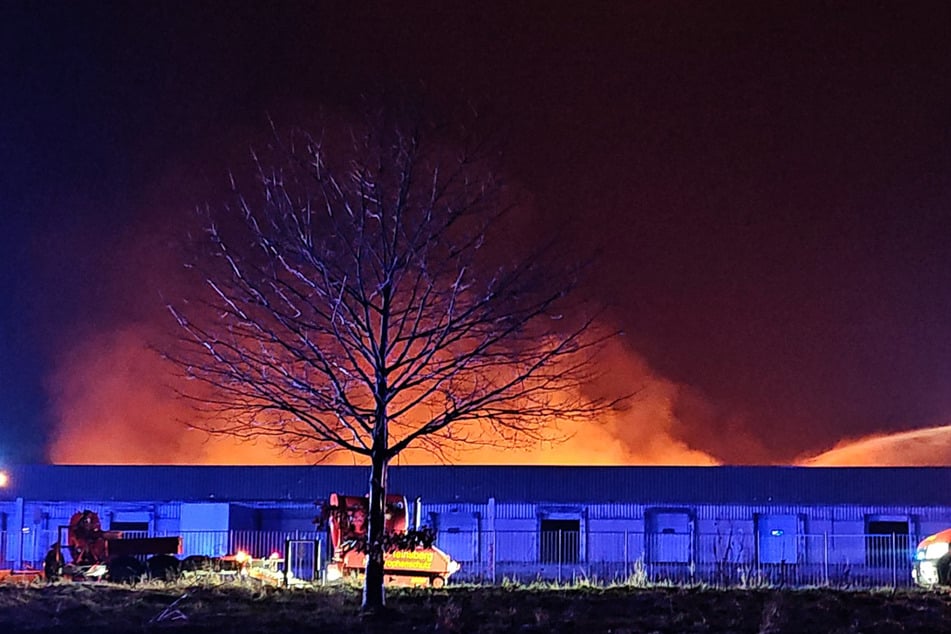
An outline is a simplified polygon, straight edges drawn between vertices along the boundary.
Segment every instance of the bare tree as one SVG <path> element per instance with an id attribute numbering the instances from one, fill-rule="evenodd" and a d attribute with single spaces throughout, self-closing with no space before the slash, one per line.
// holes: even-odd
<path id="1" fill-rule="evenodd" d="M 483 148 L 416 120 L 406 125 L 384 110 L 347 134 L 344 144 L 295 131 L 273 145 L 267 161 L 255 153 L 256 183 L 251 197 L 232 180 L 236 203 L 208 216 L 200 241 L 204 257 L 191 263 L 204 279 L 204 296 L 168 306 L 184 331 L 181 344 L 170 356 L 186 374 L 208 386 L 199 399 L 222 416 L 202 426 L 210 432 L 241 438 L 265 438 L 291 451 L 313 453 L 315 461 L 329 452 L 344 451 L 364 456 L 370 463 L 368 555 L 362 608 L 370 610 L 384 606 L 383 563 L 384 506 L 388 464 L 410 445 L 427 445 L 439 453 L 449 443 L 477 443 L 539 436 L 553 420 L 587 420 L 609 404 L 586 394 L 584 387 L 592 377 L 592 357 L 605 334 L 594 328 L 594 316 L 567 313 L 565 300 L 577 285 L 577 271 L 557 258 L 552 248 L 519 249 L 507 235 L 502 189 L 492 173 Z"/>

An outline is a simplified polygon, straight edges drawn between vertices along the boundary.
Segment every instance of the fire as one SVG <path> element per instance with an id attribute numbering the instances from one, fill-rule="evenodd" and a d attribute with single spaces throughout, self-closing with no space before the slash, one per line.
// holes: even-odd
<path id="1" fill-rule="evenodd" d="M 51 440 L 50 458 L 53 463 L 278 465 L 313 464 L 311 455 L 287 453 L 262 441 L 253 444 L 189 429 L 185 423 L 201 416 L 168 385 L 170 367 L 144 342 L 157 340 L 157 327 L 138 324 L 90 337 L 61 358 L 57 372 L 48 380 L 58 424 Z M 603 362 L 610 370 L 611 383 L 591 387 L 617 394 L 634 391 L 636 395 L 624 410 L 605 413 L 601 420 L 574 426 L 558 421 L 551 421 L 552 438 L 514 447 L 495 442 L 486 446 L 458 444 L 442 445 L 437 453 L 426 447 L 412 446 L 397 459 L 398 464 L 657 465 L 717 465 L 715 457 L 690 445 L 681 434 L 690 426 L 677 415 L 686 397 L 682 387 L 655 375 L 644 360 L 617 344 L 606 352 Z M 794 461 L 804 466 L 943 466 L 951 462 L 951 424 L 892 434 L 880 434 L 841 442 L 829 451 Z M 355 457 L 340 452 L 323 461 L 327 464 L 359 464 Z M 732 442 L 753 442 L 732 433 Z"/>
<path id="2" fill-rule="evenodd" d="M 49 383 L 59 421 L 50 451 L 51 462 L 62 464 L 175 464 L 286 465 L 314 463 L 310 455 L 286 453 L 264 442 L 248 443 L 189 429 L 184 421 L 195 421 L 199 414 L 168 385 L 171 367 L 144 343 L 158 338 L 158 331 L 145 323 L 91 337 L 64 357 Z M 674 411 L 678 390 L 677 385 L 654 376 L 645 362 L 617 345 L 606 352 L 604 361 L 611 369 L 612 384 L 591 387 L 616 393 L 638 392 L 626 410 L 606 413 L 601 420 L 580 425 L 551 421 L 551 438 L 513 447 L 488 437 L 488 445 L 451 444 L 440 447 L 440 453 L 425 447 L 411 447 L 398 458 L 398 464 L 521 464 L 574 465 L 712 465 L 718 461 L 675 437 L 677 421 Z M 353 464 L 356 458 L 342 452 L 325 459 L 325 464 Z"/>

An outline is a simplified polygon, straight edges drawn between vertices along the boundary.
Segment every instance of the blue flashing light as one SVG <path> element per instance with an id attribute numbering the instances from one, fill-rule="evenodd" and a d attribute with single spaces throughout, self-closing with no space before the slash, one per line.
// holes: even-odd
<path id="1" fill-rule="evenodd" d="M 780 529 L 774 529 L 770 531 L 770 535 L 776 537 L 785 535 L 784 534 L 784 530 Z"/>

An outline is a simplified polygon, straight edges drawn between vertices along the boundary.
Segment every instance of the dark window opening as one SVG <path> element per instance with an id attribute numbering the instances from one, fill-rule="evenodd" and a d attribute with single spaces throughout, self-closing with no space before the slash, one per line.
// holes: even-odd
<path id="1" fill-rule="evenodd" d="M 906 562 L 910 556 L 910 546 L 909 525 L 908 521 L 868 521 L 867 525 L 866 548 L 866 562 L 868 566 L 883 567 L 891 567 Z"/>
<path id="2" fill-rule="evenodd" d="M 580 561 L 580 519 L 541 519 L 541 546 L 540 559 L 542 563 L 576 563 Z"/>
<path id="3" fill-rule="evenodd" d="M 147 533 L 149 529 L 149 522 L 133 522 L 113 521 L 110 525 L 110 530 L 114 531 L 135 532 L 143 532 Z"/>

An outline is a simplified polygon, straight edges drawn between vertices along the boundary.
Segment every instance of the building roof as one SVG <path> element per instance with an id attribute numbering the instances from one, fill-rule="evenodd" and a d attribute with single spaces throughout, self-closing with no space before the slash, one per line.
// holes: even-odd
<path id="1" fill-rule="evenodd" d="M 753 504 L 951 506 L 951 468 L 878 467 L 864 468 L 818 468 L 751 466 L 691 467 L 451 466 L 400 466 L 389 469 L 389 490 L 435 503 L 483 503 L 493 497 L 499 502 L 689 504 Z M 0 498 L 46 501 L 102 500 L 107 501 L 280 501 L 309 502 L 325 499 L 332 492 L 352 494 L 367 491 L 368 467 L 347 466 L 65 466 L 33 465 L 8 467 L 9 484 L 0 491 Z"/>

